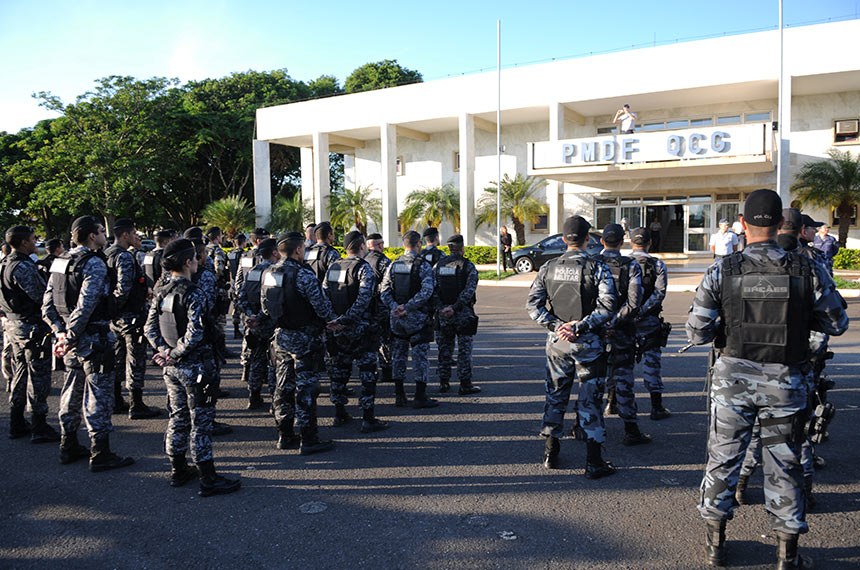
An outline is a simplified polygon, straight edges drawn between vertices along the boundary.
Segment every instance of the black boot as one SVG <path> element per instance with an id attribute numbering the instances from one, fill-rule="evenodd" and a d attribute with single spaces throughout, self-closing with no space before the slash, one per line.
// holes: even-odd
<path id="1" fill-rule="evenodd" d="M 124 400 L 122 396 L 122 384 L 121 380 L 115 380 L 114 385 L 114 395 L 115 399 L 114 403 L 113 412 L 115 414 L 123 414 L 129 412 L 130 408 L 129 403 Z"/>
<path id="2" fill-rule="evenodd" d="M 169 456 L 171 467 L 171 476 L 170 487 L 181 487 L 199 475 L 198 468 L 189 465 L 185 455 Z"/>
<path id="3" fill-rule="evenodd" d="M 740 475 L 738 481 L 735 494 L 735 499 L 738 505 L 749 505 L 749 499 L 746 493 L 749 479 L 749 475 Z"/>
<path id="4" fill-rule="evenodd" d="M 131 391 L 132 400 L 129 410 L 129 419 L 134 420 L 149 419 L 161 416 L 161 410 L 155 408 L 151 408 L 144 403 L 142 399 L 142 389 L 136 388 Z"/>
<path id="5" fill-rule="evenodd" d="M 649 435 L 641 432 L 636 421 L 625 421 L 624 425 L 625 429 L 625 434 L 622 440 L 623 445 L 628 446 L 640 445 L 649 443 L 653 440 Z"/>
<path id="6" fill-rule="evenodd" d="M 389 423 L 375 417 L 373 410 L 364 410 L 362 424 L 360 429 L 361 433 L 371 433 L 381 431 L 386 429 L 389 427 Z"/>
<path id="7" fill-rule="evenodd" d="M 798 553 L 798 534 L 789 534 L 778 532 L 776 533 L 778 542 L 777 547 L 777 570 L 793 570 L 812 569 L 814 565 L 811 559 Z"/>
<path id="8" fill-rule="evenodd" d="M 671 416 L 671 412 L 662 405 L 662 393 L 650 393 L 651 407 L 650 418 L 655 421 L 665 419 Z"/>
<path id="9" fill-rule="evenodd" d="M 413 409 L 421 409 L 437 407 L 439 404 L 437 400 L 426 397 L 426 384 L 421 382 L 416 382 L 416 390 L 413 402 Z"/>
<path id="10" fill-rule="evenodd" d="M 545 437 L 545 448 L 543 458 L 543 466 L 547 469 L 557 469 L 559 466 L 560 442 L 558 438 L 554 437 Z"/>
<path id="11" fill-rule="evenodd" d="M 604 416 L 613 415 L 617 415 L 618 411 L 616 393 L 616 388 L 609 388 L 607 391 L 607 402 L 606 406 L 604 410 Z"/>
<path id="12" fill-rule="evenodd" d="M 389 366 L 384 366 L 380 368 L 380 375 L 379 382 L 392 382 L 392 368 Z"/>
<path id="13" fill-rule="evenodd" d="M 348 413 L 344 405 L 340 404 L 336 404 L 335 416 L 333 422 L 333 426 L 337 427 L 343 426 L 352 421 L 352 416 Z"/>
<path id="14" fill-rule="evenodd" d="M 9 439 L 16 439 L 24 437 L 31 434 L 31 424 L 25 419 L 24 412 L 24 406 L 14 406 L 10 408 L 10 418 Z"/>
<path id="15" fill-rule="evenodd" d="M 47 423 L 46 418 L 46 414 L 36 414 L 34 413 L 32 417 L 33 420 L 31 430 L 31 443 L 37 444 L 44 443 L 52 443 L 60 441 L 60 437 L 56 430 Z"/>
<path id="16" fill-rule="evenodd" d="M 404 407 L 408 405 L 408 400 L 406 396 L 403 382 L 403 379 L 394 379 L 395 387 L 395 407 Z"/>
<path id="17" fill-rule="evenodd" d="M 215 468 L 213 460 L 199 462 L 197 466 L 200 472 L 200 488 L 198 494 L 203 497 L 226 494 L 238 491 L 241 487 L 241 480 L 238 478 L 229 478 L 217 474 Z"/>
<path id="18" fill-rule="evenodd" d="M 450 380 L 448 379 L 440 379 L 440 383 L 439 392 L 442 393 L 446 393 L 450 391 Z"/>
<path id="19" fill-rule="evenodd" d="M 459 395 L 468 395 L 480 393 L 481 391 L 480 387 L 474 386 L 470 380 L 460 380 Z"/>
<path id="20" fill-rule="evenodd" d="M 254 410 L 262 408 L 264 406 L 264 402 L 261 394 L 261 390 L 252 390 L 250 393 L 248 402 L 247 407 L 248 410 Z"/>
<path id="21" fill-rule="evenodd" d="M 88 458 L 90 454 L 89 450 L 79 443 L 76 431 L 69 434 L 65 434 L 61 437 L 60 454 L 60 460 L 61 464 L 69 464 L 84 458 Z"/>
<path id="22" fill-rule="evenodd" d="M 804 475 L 804 495 L 806 503 L 806 508 L 807 512 L 811 510 L 815 507 L 816 501 L 815 497 L 813 493 L 813 475 Z"/>
<path id="23" fill-rule="evenodd" d="M 606 461 L 602 458 L 602 445 L 594 440 L 586 440 L 587 460 L 585 471 L 585 477 L 589 479 L 598 479 L 616 473 L 616 469 L 610 462 Z"/>
<path id="24" fill-rule="evenodd" d="M 308 455 L 331 450 L 334 446 L 334 442 L 330 440 L 323 440 L 319 439 L 316 427 L 312 426 L 301 428 L 301 436 L 300 455 Z"/>
<path id="25" fill-rule="evenodd" d="M 121 457 L 117 455 L 110 450 L 109 439 L 109 435 L 105 434 L 92 439 L 91 444 L 91 455 L 89 464 L 91 472 L 100 472 L 130 466 L 135 462 L 133 458 L 129 457 Z"/>
<path id="26" fill-rule="evenodd" d="M 283 420 L 278 429 L 278 440 L 276 444 L 276 448 L 281 450 L 292 449 L 298 449 L 301 441 L 301 437 L 295 433 L 293 425 L 293 418 Z"/>
<path id="27" fill-rule="evenodd" d="M 726 565 L 727 555 L 725 544 L 725 538 L 726 520 L 707 520 L 706 544 L 705 559 L 706 565 L 722 567 Z"/>

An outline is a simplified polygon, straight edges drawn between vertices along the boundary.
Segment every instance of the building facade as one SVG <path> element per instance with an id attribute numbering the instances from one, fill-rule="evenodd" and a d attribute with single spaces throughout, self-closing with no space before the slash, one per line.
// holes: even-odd
<path id="1" fill-rule="evenodd" d="M 749 191 L 771 187 L 791 202 L 789 187 L 803 163 L 824 158 L 831 147 L 860 153 L 860 61 L 853 45 L 860 32 L 860 20 L 785 29 L 783 85 L 786 103 L 779 125 L 779 31 L 770 31 L 668 45 L 507 69 L 501 75 L 502 174 L 529 175 L 547 181 L 540 194 L 548 203 L 548 215 L 525 228 L 528 243 L 558 232 L 566 215 L 581 214 L 598 227 L 625 219 L 631 228 L 660 222 L 662 251 L 691 255 L 708 251 L 708 239 L 722 217 L 734 222 Z M 398 215 L 411 191 L 451 184 L 460 192 L 460 231 L 469 244 L 496 244 L 495 226 L 475 226 L 475 207 L 495 194 L 484 191 L 497 180 L 496 128 L 497 74 L 493 72 L 258 109 L 255 151 L 255 190 L 258 220 L 263 223 L 270 213 L 269 144 L 282 144 L 301 148 L 302 198 L 313 204 L 316 220 L 328 219 L 329 152 L 344 153 L 346 186 L 372 187 L 382 201 L 383 217 L 381 231 L 390 244 L 399 234 Z M 612 118 L 627 103 L 636 116 L 631 133 L 622 133 Z M 802 204 L 812 217 L 834 224 L 833 213 Z M 849 247 L 860 237 L 853 217 Z M 442 228 L 443 237 L 455 230 L 446 223 Z M 780 147 L 789 159 L 780 161 Z"/>

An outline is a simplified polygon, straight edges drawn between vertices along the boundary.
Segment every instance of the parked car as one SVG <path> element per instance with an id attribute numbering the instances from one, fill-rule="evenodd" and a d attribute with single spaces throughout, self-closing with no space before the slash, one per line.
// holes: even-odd
<path id="1" fill-rule="evenodd" d="M 142 239 L 141 242 L 141 248 L 140 246 L 141 251 L 146 252 L 152 251 L 156 246 L 156 242 L 151 239 Z"/>
<path id="2" fill-rule="evenodd" d="M 516 273 L 526 273 L 538 270 L 544 263 L 561 255 L 566 251 L 567 247 L 562 238 L 562 234 L 554 234 L 532 245 L 513 251 L 512 256 Z M 602 249 L 600 242 L 600 234 L 591 232 L 589 238 L 587 249 L 588 254 L 598 254 Z"/>

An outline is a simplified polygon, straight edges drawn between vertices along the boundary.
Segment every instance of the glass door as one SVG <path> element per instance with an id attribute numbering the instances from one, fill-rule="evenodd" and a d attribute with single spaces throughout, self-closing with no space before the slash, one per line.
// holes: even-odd
<path id="1" fill-rule="evenodd" d="M 712 205 L 712 200 L 711 196 L 690 196 L 685 207 L 685 214 L 686 224 L 685 233 L 686 251 L 692 253 L 709 251 L 709 246 L 710 236 L 713 232 Z"/>

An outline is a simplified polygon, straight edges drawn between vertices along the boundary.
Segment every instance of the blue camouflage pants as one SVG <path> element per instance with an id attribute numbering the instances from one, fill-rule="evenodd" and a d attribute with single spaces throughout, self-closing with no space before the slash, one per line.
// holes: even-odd
<path id="1" fill-rule="evenodd" d="M 436 341 L 438 349 L 438 375 L 440 382 L 446 383 L 450 382 L 454 360 L 453 356 L 455 341 L 457 346 L 457 372 L 458 380 L 462 383 L 471 383 L 472 375 L 472 363 L 473 335 L 460 335 L 450 328 L 443 328 L 436 331 Z"/>
<path id="2" fill-rule="evenodd" d="M 541 433 L 545 437 L 562 438 L 565 413 L 574 381 L 579 380 L 578 399 L 578 414 L 580 425 L 585 432 L 588 439 L 601 443 L 605 442 L 606 435 L 603 416 L 602 401 L 605 385 L 605 367 L 602 356 L 594 361 L 583 363 L 577 362 L 572 355 L 564 355 L 554 351 L 549 340 L 546 349 L 547 358 L 545 388 L 546 398 Z"/>
<path id="3" fill-rule="evenodd" d="M 112 412 L 114 404 L 114 377 L 113 370 L 114 360 L 113 347 L 115 340 L 112 334 L 85 334 L 79 338 L 76 347 L 63 358 L 67 370 L 61 394 L 58 416 L 62 435 L 75 434 L 83 418 L 91 438 L 107 435 L 113 430 L 112 419 Z"/>
<path id="4" fill-rule="evenodd" d="M 50 393 L 52 382 L 52 376 L 50 355 L 51 343 L 48 328 L 42 325 L 38 326 L 11 320 L 7 323 L 6 334 L 9 338 L 12 355 L 12 369 L 10 403 L 11 407 L 27 408 L 34 414 L 46 415 L 48 411 L 47 399 Z"/>
<path id="5" fill-rule="evenodd" d="M 774 364 L 761 365 L 763 372 L 741 359 L 721 357 L 714 363 L 711 390 L 711 424 L 709 428 L 708 459 L 701 487 L 701 500 L 698 508 L 703 518 L 711 520 L 731 519 L 735 506 L 734 496 L 741 467 L 757 420 L 761 423 L 762 453 L 766 510 L 771 514 L 774 530 L 791 534 L 807 532 L 801 461 L 802 423 L 807 405 L 807 374 L 792 368 L 788 378 L 784 377 L 785 366 Z"/>
<path id="6" fill-rule="evenodd" d="M 321 339 L 306 334 L 300 331 L 291 331 L 280 329 L 276 335 L 276 389 L 274 399 L 275 419 L 278 424 L 293 417 L 296 426 L 300 428 L 317 426 L 317 398 L 320 392 L 319 374 L 317 367 L 320 360 Z"/>
<path id="7" fill-rule="evenodd" d="M 615 388 L 619 416 L 626 421 L 636 421 L 637 409 L 635 397 L 634 372 L 635 362 L 635 338 L 617 332 L 612 341 L 612 352 L 608 353 L 607 358 L 610 365 L 606 381 L 606 389 Z"/>
<path id="8" fill-rule="evenodd" d="M 357 365 L 362 389 L 359 399 L 359 405 L 362 410 L 374 411 L 377 376 L 377 352 L 373 350 L 368 350 L 355 355 L 344 353 L 332 356 L 329 363 L 328 373 L 331 380 L 331 386 L 330 401 L 336 405 L 346 405 L 348 401 L 346 389 L 351 373 L 353 362 Z"/>
<path id="9" fill-rule="evenodd" d="M 410 348 L 410 340 L 398 337 L 392 337 L 392 378 L 399 380 L 405 380 L 407 373 L 407 360 Z M 411 347 L 412 359 L 412 366 L 415 377 L 416 384 L 421 383 L 427 384 L 429 361 L 428 363 L 429 342 L 415 344 Z"/>
<path id="10" fill-rule="evenodd" d="M 260 392 L 264 384 L 268 385 L 270 393 L 274 390 L 274 383 L 275 374 L 270 361 L 270 344 L 269 337 L 259 335 L 255 332 L 246 330 L 243 340 L 241 356 L 241 363 L 243 367 L 243 373 L 248 385 L 249 392 Z"/>
<path id="11" fill-rule="evenodd" d="M 168 456 L 184 456 L 189 449 L 189 439 L 193 442 L 191 449 L 191 457 L 195 463 L 212 460 L 213 456 L 211 435 L 216 413 L 214 404 L 206 404 L 207 395 L 203 393 L 204 389 L 204 367 L 202 363 L 181 363 L 176 366 L 164 367 L 164 380 L 167 391 L 167 407 L 169 418 L 165 438 L 165 451 Z"/>
<path id="12" fill-rule="evenodd" d="M 663 393 L 664 389 L 661 372 L 662 364 L 662 351 L 660 347 L 645 350 L 642 355 L 643 377 L 644 385 L 649 393 Z"/>
<path id="13" fill-rule="evenodd" d="M 142 316 L 133 323 L 131 318 L 118 319 L 110 326 L 116 336 L 115 349 L 115 370 L 116 378 L 120 383 L 124 383 L 129 391 L 136 389 L 143 389 L 146 369 L 147 351 L 147 343 L 143 336 L 143 322 L 145 320 Z"/>

